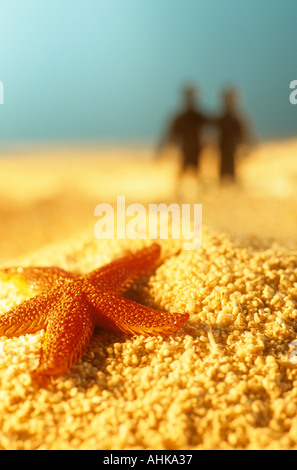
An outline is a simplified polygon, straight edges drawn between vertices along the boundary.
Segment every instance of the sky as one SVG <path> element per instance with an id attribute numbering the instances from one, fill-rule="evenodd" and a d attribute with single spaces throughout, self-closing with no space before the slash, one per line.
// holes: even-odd
<path id="1" fill-rule="evenodd" d="M 46 141 L 156 141 L 169 117 L 178 110 L 181 103 L 181 88 L 190 82 L 198 86 L 201 108 L 210 113 L 220 112 L 220 91 L 227 85 L 236 85 L 240 91 L 242 111 L 250 117 L 259 135 L 264 138 L 279 138 L 297 136 L 297 107 L 289 103 L 290 82 L 297 79 L 296 55 L 297 33 L 297 0 L 139 0 L 0 0 L 0 77 L 4 90 L 4 103 L 0 105 L 0 143 Z"/>

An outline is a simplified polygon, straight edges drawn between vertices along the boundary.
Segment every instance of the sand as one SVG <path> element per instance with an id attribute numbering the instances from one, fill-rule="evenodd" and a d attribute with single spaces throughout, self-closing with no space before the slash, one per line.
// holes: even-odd
<path id="1" fill-rule="evenodd" d="M 101 202 L 115 204 L 115 195 L 125 195 L 128 202 L 203 203 L 203 245 L 196 251 L 184 250 L 183 240 L 161 240 L 163 262 L 151 276 L 140 281 L 128 294 L 129 298 L 168 311 L 188 311 L 191 317 L 186 325 L 168 338 L 118 335 L 98 329 L 80 361 L 67 373 L 40 385 L 29 373 L 37 365 L 44 331 L 15 338 L 1 338 L 0 361 L 0 449 L 297 449 L 297 368 L 292 341 L 297 340 L 297 246 L 295 238 L 297 165 L 296 160 L 297 142 L 289 141 L 260 144 L 239 166 L 240 183 L 237 187 L 217 185 L 216 155 L 208 150 L 202 165 L 199 186 L 188 174 L 176 196 L 174 192 L 177 167 L 166 154 L 159 162 L 153 162 L 151 149 L 67 148 L 36 149 L 25 155 L 3 155 L 1 162 L 1 234 L 0 265 L 53 265 L 85 273 L 128 252 L 149 244 L 150 240 L 96 240 L 94 233 L 94 208 Z M 10 282 L 0 282 L 0 311 L 5 312 L 28 296 Z"/>

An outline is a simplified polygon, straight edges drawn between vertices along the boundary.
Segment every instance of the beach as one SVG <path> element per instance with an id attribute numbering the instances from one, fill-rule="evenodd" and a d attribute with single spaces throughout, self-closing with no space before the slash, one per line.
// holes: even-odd
<path id="1" fill-rule="evenodd" d="M 152 203 L 202 204 L 202 245 L 196 251 L 184 250 L 184 239 L 158 240 L 162 248 L 162 263 L 149 278 L 144 278 L 126 295 L 142 304 L 170 312 L 189 312 L 189 320 L 179 331 L 167 337 L 119 335 L 97 328 L 84 355 L 68 372 L 41 385 L 29 373 L 38 363 L 44 331 L 11 338 L 1 337 L 0 378 L 0 449 L 126 449 L 297 449 L 297 366 L 294 362 L 294 342 L 297 338 L 297 252 L 296 231 L 297 209 L 297 141 L 262 142 L 238 161 L 238 185 L 220 185 L 218 181 L 217 156 L 213 149 L 206 149 L 201 165 L 199 182 L 190 174 L 186 176 L 176 194 L 177 156 L 169 151 L 156 160 L 153 148 L 140 146 L 129 147 L 64 146 L 2 152 L 0 163 L 1 231 L 0 266 L 58 266 L 69 271 L 84 274 L 121 256 L 151 244 L 149 239 L 96 239 L 94 229 L 97 219 L 93 212 L 98 204 L 109 204 L 116 210 L 116 196 L 125 196 L 127 204 L 138 203 L 146 207 Z M 0 285 L 0 312 L 4 313 L 30 296 L 12 282 L 1 280 Z"/>

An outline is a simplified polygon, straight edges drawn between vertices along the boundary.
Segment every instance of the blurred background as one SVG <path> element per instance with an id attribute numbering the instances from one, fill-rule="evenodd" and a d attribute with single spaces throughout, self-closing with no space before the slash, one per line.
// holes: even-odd
<path id="1" fill-rule="evenodd" d="M 258 132 L 263 138 L 296 136 L 296 110 L 289 102 L 289 83 L 296 78 L 296 1 L 280 2 L 276 0 L 224 0 L 86 0 L 50 0 L 1 0 L 0 10 L 1 80 L 5 87 L 5 106 L 1 106 L 0 137 L 2 143 L 58 141 L 133 142 L 154 142 L 158 138 L 166 117 L 179 105 L 179 92 L 184 83 L 195 82 L 201 87 L 201 103 L 211 110 L 216 110 L 221 88 L 229 83 L 240 85 L 246 109 L 254 118 Z"/>
<path id="2" fill-rule="evenodd" d="M 1 240 L 0 259 L 4 261 L 60 237 L 71 236 L 84 229 L 93 230 L 95 205 L 113 200 L 122 193 L 135 202 L 195 201 L 204 204 L 203 221 L 219 229 L 231 229 L 235 232 L 263 233 L 263 225 L 270 236 L 294 237 L 296 184 L 297 180 L 297 107 L 289 102 L 289 83 L 296 78 L 296 0 L 260 0 L 126 0 L 25 0 L 0 0 L 0 79 L 4 87 L 4 104 L 0 106 L 0 192 Z M 200 163 L 198 183 L 192 177 L 179 194 L 174 191 L 178 172 L 178 150 L 158 151 L 158 146 L 171 118 L 182 106 L 181 89 L 188 83 L 197 86 L 200 106 L 208 113 L 217 114 L 221 105 L 221 90 L 228 85 L 238 87 L 242 112 L 247 118 L 253 135 L 251 147 L 238 163 L 239 185 L 222 189 L 219 184 L 216 142 L 209 139 Z M 230 228 L 230 213 L 234 221 Z"/>

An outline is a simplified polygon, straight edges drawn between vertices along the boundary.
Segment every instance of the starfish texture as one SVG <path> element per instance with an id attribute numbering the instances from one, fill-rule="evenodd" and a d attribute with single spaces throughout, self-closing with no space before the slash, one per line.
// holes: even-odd
<path id="1" fill-rule="evenodd" d="M 116 332 L 123 332 L 128 334 L 157 335 L 169 335 L 176 331 L 186 322 L 189 317 L 188 313 L 170 313 L 154 310 L 123 297 L 122 294 L 132 286 L 143 275 L 155 268 L 160 256 L 160 246 L 156 243 L 139 251 L 116 260 L 85 275 L 77 275 L 56 267 L 33 267 L 5 268 L 0 271 L 0 280 L 10 279 L 19 286 L 28 287 L 34 292 L 38 293 L 6 313 L 0 315 L 0 334 L 9 337 L 35 332 L 43 328 L 46 330 L 42 348 L 40 362 L 35 372 L 44 375 L 55 375 L 64 373 L 72 367 L 84 353 L 96 327 L 104 328 Z"/>

